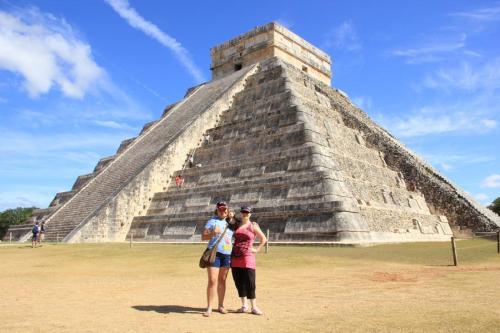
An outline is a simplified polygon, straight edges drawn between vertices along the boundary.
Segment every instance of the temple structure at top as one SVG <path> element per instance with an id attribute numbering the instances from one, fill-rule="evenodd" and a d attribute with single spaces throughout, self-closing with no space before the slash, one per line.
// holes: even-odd
<path id="1" fill-rule="evenodd" d="M 330 56 L 321 50 L 294 33 L 282 26 L 274 22 L 256 28 L 248 32 L 214 47 L 211 50 L 211 62 L 212 78 L 216 79 L 267 59 L 275 57 L 279 58 L 309 74 L 312 77 L 330 86 L 331 76 L 331 61 Z"/>

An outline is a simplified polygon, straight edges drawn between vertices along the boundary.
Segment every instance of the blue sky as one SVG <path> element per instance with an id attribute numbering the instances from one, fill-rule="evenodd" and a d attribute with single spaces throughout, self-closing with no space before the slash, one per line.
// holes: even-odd
<path id="1" fill-rule="evenodd" d="M 114 154 L 121 141 L 136 136 L 144 123 L 158 118 L 165 106 L 182 98 L 186 89 L 210 78 L 209 48 L 269 21 L 277 21 L 329 53 L 333 61 L 333 86 L 342 90 L 375 120 L 483 204 L 487 204 L 500 194 L 500 2 L 496 1 L 258 1 L 179 2 L 123 0 L 47 1 L 0 0 L 0 210 L 21 206 L 47 206 L 56 192 L 69 190 L 78 175 L 89 173 L 100 158 Z"/>

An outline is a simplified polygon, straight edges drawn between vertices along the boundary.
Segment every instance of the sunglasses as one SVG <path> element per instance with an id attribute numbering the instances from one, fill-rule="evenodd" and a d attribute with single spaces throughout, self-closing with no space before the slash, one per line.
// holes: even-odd
<path id="1" fill-rule="evenodd" d="M 217 210 L 223 212 L 223 211 L 227 211 L 227 207 L 220 207 L 218 208 L 217 209 Z"/>

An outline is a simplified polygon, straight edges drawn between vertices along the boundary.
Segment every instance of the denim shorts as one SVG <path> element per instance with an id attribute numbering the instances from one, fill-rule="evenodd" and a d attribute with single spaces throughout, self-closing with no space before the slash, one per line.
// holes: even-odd
<path id="1" fill-rule="evenodd" d="M 219 268 L 222 267 L 229 268 L 230 266 L 231 255 L 229 254 L 223 254 L 218 252 L 217 251 L 216 256 L 214 263 L 210 266 L 213 267 Z"/>

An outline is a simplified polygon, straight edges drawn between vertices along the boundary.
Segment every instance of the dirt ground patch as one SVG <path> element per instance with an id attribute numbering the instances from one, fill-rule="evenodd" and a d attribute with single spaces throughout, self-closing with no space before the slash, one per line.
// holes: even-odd
<path id="1" fill-rule="evenodd" d="M 35 249 L 25 246 L 0 246 L 1 273 L 0 332 L 214 332 L 227 331 L 250 332 L 460 332 L 498 332 L 500 325 L 500 255 L 495 254 L 496 244 L 482 239 L 458 243 L 460 267 L 451 266 L 449 243 L 422 243 L 387 245 L 367 248 L 301 247 L 271 247 L 269 254 L 258 254 L 257 297 L 265 316 L 230 313 L 226 315 L 216 313 L 210 318 L 201 317 L 205 304 L 206 273 L 196 266 L 204 246 L 193 245 L 137 244 L 131 249 L 125 244 L 48 245 Z M 240 306 L 233 280 L 229 277 L 225 306 L 232 311 Z"/>

